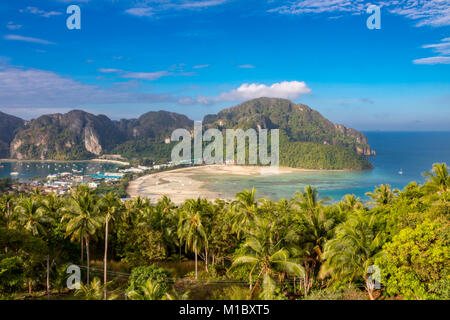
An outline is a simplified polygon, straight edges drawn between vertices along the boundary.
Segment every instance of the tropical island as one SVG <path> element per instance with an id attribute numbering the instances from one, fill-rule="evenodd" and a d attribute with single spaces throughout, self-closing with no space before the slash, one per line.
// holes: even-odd
<path id="1" fill-rule="evenodd" d="M 11 178 L 0 180 L 0 299 L 79 299 L 86 300 L 119 299 L 142 300 L 230 299 L 341 300 L 364 299 L 449 299 L 450 260 L 449 233 L 449 175 L 446 163 L 434 164 L 423 185 L 411 181 L 402 191 L 384 183 L 366 194 L 371 201 L 365 202 L 351 193 L 334 202 L 320 198 L 318 190 L 311 186 L 298 190 L 292 198 L 275 200 L 258 197 L 258 190 L 235 190 L 235 197 L 229 197 L 205 188 L 203 182 L 192 178 L 196 174 L 216 176 L 223 174 L 248 175 L 271 175 L 321 171 L 354 171 L 372 169 L 368 157 L 376 155 L 364 134 L 329 121 L 309 107 L 282 99 L 262 98 L 249 101 L 204 118 L 203 124 L 206 129 L 280 129 L 280 167 L 223 165 L 201 166 L 176 166 L 170 163 L 170 154 L 174 144 L 170 139 L 171 132 L 179 127 L 191 131 L 194 123 L 185 116 L 163 111 L 146 113 L 138 119 L 114 121 L 102 115 L 97 116 L 81 111 L 47 115 L 28 121 L 0 113 L 0 149 L 2 157 L 18 161 L 90 161 L 118 163 L 122 166 L 113 184 L 98 184 L 92 181 L 74 184 L 62 193 L 47 192 L 38 187 L 25 190 L 13 187 Z M 72 270 L 79 270 L 81 278 L 80 286 L 66 287 Z"/>
<path id="2" fill-rule="evenodd" d="M 171 151 L 176 143 L 170 141 L 171 133 L 175 130 L 181 128 L 192 131 L 194 122 L 184 115 L 163 111 L 146 113 L 137 119 L 123 119 L 119 121 L 111 120 L 103 115 L 95 115 L 79 110 L 75 110 L 65 114 L 51 114 L 27 121 L 0 112 L 0 157 L 21 160 L 89 160 L 112 155 L 119 157 L 119 161 L 133 162 L 143 165 L 166 163 L 170 161 Z M 336 170 L 364 170 L 373 168 L 367 157 L 376 154 L 370 147 L 366 136 L 356 130 L 332 123 L 316 111 L 302 104 L 296 104 L 288 100 L 271 98 L 258 98 L 221 111 L 217 114 L 204 116 L 203 124 L 205 129 L 216 128 L 222 131 L 228 129 L 280 129 L 280 165 L 293 168 Z"/>
<path id="3" fill-rule="evenodd" d="M 66 195 L 42 194 L 37 190 L 29 195 L 3 190 L 0 204 L 0 299 L 83 299 L 87 300 L 118 299 L 144 300 L 231 299 L 337 300 L 350 299 L 449 299 L 450 262 L 449 230 L 450 197 L 448 168 L 445 163 L 434 165 L 430 172 L 424 174 L 427 180 L 422 186 L 413 181 L 402 190 L 393 189 L 388 185 L 381 185 L 368 195 L 372 201 L 364 203 L 353 195 L 347 195 L 340 202 L 331 204 L 319 199 L 317 190 L 311 186 L 298 191 L 292 199 L 275 201 L 257 197 L 257 190 L 245 190 L 237 193 L 234 199 L 209 201 L 199 196 L 176 205 L 169 197 L 162 197 L 155 204 L 141 197 L 124 201 L 112 193 L 99 193 L 82 184 Z M 78 288 L 67 288 L 68 270 L 81 270 L 81 281 Z"/>

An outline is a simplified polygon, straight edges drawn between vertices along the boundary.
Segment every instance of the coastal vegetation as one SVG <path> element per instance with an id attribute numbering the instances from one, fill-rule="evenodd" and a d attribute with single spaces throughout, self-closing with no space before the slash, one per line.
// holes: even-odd
<path id="1" fill-rule="evenodd" d="M 450 229 L 450 179 L 447 164 L 436 164 L 425 176 L 427 180 L 422 186 L 413 181 L 402 190 L 393 189 L 388 185 L 381 185 L 368 194 L 370 202 L 364 203 L 353 195 L 347 195 L 337 204 L 319 199 L 317 189 L 309 187 L 297 192 L 292 199 L 275 201 L 257 198 L 257 190 L 244 190 L 229 200 L 189 199 L 177 206 L 167 197 L 162 197 L 156 204 L 142 198 L 123 201 L 114 193 L 98 194 L 81 184 L 66 196 L 42 195 L 37 191 L 24 196 L 4 191 L 0 198 L 0 298 L 5 299 L 40 299 L 50 296 L 54 298 L 99 300 L 106 299 L 158 300 L 163 299 L 435 299 L 450 299 L 450 245 L 448 236 Z M 78 264 L 82 270 L 82 286 L 74 292 L 65 288 L 66 269 L 69 264 Z"/>
<path id="2" fill-rule="evenodd" d="M 131 162 L 138 162 L 145 165 L 166 163 L 171 160 L 171 151 L 176 143 L 170 141 L 172 132 L 177 129 L 185 129 L 193 133 L 194 122 L 183 115 L 166 111 L 148 112 L 136 119 L 123 119 L 119 121 L 112 120 L 103 115 L 95 115 L 79 110 L 74 110 L 64 114 L 48 114 L 28 122 L 0 112 L 0 155 L 21 160 L 87 160 L 107 155 L 113 155 L 125 158 Z M 305 105 L 297 104 L 285 99 L 259 98 L 222 111 L 217 114 L 205 116 L 203 121 L 204 129 L 216 128 L 222 131 L 229 129 L 279 129 L 281 134 L 280 145 L 280 165 L 297 168 L 320 169 L 338 169 L 361 170 L 373 168 L 367 157 L 376 154 L 371 148 L 365 135 L 355 130 L 329 121 L 318 112 Z"/>

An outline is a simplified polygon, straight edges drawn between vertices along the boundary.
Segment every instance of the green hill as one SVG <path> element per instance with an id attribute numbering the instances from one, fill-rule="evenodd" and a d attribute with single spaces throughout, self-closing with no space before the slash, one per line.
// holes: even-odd
<path id="1" fill-rule="evenodd" d="M 234 107 L 223 110 L 216 115 L 207 115 L 204 120 L 204 126 L 221 130 L 229 128 L 240 128 L 245 130 L 250 128 L 261 129 L 280 129 L 281 133 L 280 144 L 280 164 L 284 166 L 317 169 L 348 169 L 359 170 L 373 168 L 367 157 L 376 154 L 370 147 L 366 136 L 355 130 L 329 121 L 318 112 L 303 104 L 295 104 L 289 100 L 272 98 L 260 98 L 246 102 Z"/>
<path id="2" fill-rule="evenodd" d="M 174 144 L 169 139 L 175 129 L 182 128 L 192 131 L 194 122 L 184 115 L 163 111 L 149 112 L 136 119 L 125 119 L 114 121 L 103 115 L 95 115 L 79 110 L 75 110 L 68 113 L 44 115 L 36 119 L 26 122 L 18 118 L 0 113 L 0 151 L 3 155 L 18 159 L 37 159 L 72 160 L 89 159 L 106 154 L 119 154 L 130 160 L 138 160 L 143 163 L 168 161 Z M 203 129 L 216 128 L 221 130 L 229 128 L 250 129 L 280 129 L 281 134 L 280 147 L 280 164 L 284 166 L 320 169 L 350 169 L 357 170 L 373 168 L 366 156 L 374 155 L 364 134 L 345 126 L 332 123 L 316 111 L 302 104 L 296 104 L 286 99 L 261 98 L 246 102 L 234 107 L 223 110 L 215 115 L 209 115 L 204 118 Z"/>

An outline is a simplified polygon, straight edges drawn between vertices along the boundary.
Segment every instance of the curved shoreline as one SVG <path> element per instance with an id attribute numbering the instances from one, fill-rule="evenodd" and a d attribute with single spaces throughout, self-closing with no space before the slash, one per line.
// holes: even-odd
<path id="1" fill-rule="evenodd" d="M 192 176 L 200 174 L 213 175 L 223 175 L 221 174 L 248 176 L 264 176 L 293 173 L 305 172 L 343 172 L 348 170 L 324 170 L 302 169 L 283 167 L 276 168 L 274 167 L 252 166 L 224 165 L 207 165 L 205 166 L 191 167 L 178 169 L 151 174 L 144 176 L 130 182 L 128 187 L 127 192 L 132 198 L 139 196 L 147 198 L 155 202 L 165 195 L 171 198 L 172 201 L 177 204 L 181 203 L 186 199 L 202 197 L 212 201 L 216 199 L 226 199 L 230 197 L 224 197 L 222 193 L 208 190 L 204 188 L 206 182 L 194 179 Z"/>

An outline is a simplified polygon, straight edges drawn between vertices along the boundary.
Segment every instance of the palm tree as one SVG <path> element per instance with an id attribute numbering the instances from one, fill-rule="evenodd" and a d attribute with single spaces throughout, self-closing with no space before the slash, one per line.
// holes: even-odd
<path id="1" fill-rule="evenodd" d="M 53 222 L 64 205 L 64 202 L 60 200 L 56 194 L 52 193 L 43 198 L 42 202 L 42 206 L 41 208 L 44 215 L 48 217 Z M 47 294 L 48 296 L 50 293 L 50 251 L 47 257 L 47 272 L 46 276 Z M 49 249 L 53 247 L 50 243 L 50 237 L 48 236 L 46 240 L 49 245 Z"/>
<path id="2" fill-rule="evenodd" d="M 11 220 L 14 218 L 14 204 L 16 200 L 13 194 L 7 194 L 3 195 L 0 199 L 0 211 L 2 215 L 5 220 L 6 229 L 9 229 Z M 8 253 L 8 246 L 9 245 L 5 244 L 5 253 Z"/>
<path id="3" fill-rule="evenodd" d="M 176 207 L 174 203 L 167 196 L 163 196 L 156 204 L 152 212 L 151 219 L 150 223 L 152 228 L 161 232 L 163 240 L 166 245 L 166 251 L 177 246 L 180 246 L 177 235 L 177 231 L 178 217 L 176 211 L 175 212 Z"/>
<path id="4" fill-rule="evenodd" d="M 335 227 L 339 221 L 332 215 L 327 212 L 322 208 L 309 212 L 299 212 L 298 218 L 299 232 L 299 236 L 298 247 L 302 249 L 298 252 L 298 256 L 302 258 L 305 267 L 304 284 L 305 295 L 309 292 L 318 273 L 321 265 L 325 243 L 333 237 Z"/>
<path id="5" fill-rule="evenodd" d="M 65 213 L 61 220 L 67 222 L 66 227 L 66 236 L 70 236 L 72 240 L 79 239 L 82 241 L 84 240 L 86 244 L 87 272 L 87 283 L 89 283 L 90 264 L 89 247 L 90 238 L 95 235 L 97 231 L 102 225 L 102 217 L 99 213 L 99 204 L 98 197 L 90 192 L 89 188 L 86 186 L 79 186 L 72 194 L 69 200 L 68 206 L 65 210 Z"/>
<path id="6" fill-rule="evenodd" d="M 373 200 L 368 203 L 376 205 L 383 206 L 391 204 L 397 194 L 398 194 L 399 190 L 397 189 L 391 190 L 391 186 L 389 185 L 383 185 L 383 184 L 378 187 L 377 186 L 374 192 L 368 192 L 365 194 Z"/>
<path id="7" fill-rule="evenodd" d="M 323 199 L 319 201 L 318 198 L 318 193 L 317 189 L 310 186 L 305 186 L 304 192 L 298 191 L 295 194 L 291 202 L 301 210 L 309 212 L 312 212 L 323 205 L 327 198 Z"/>
<path id="8" fill-rule="evenodd" d="M 376 215 L 354 214 L 349 220 L 338 227 L 336 238 L 326 243 L 323 258 L 326 262 L 322 267 L 321 274 L 324 277 L 329 274 L 333 274 L 333 279 L 348 279 L 350 283 L 356 279 L 363 279 L 365 282 L 365 286 L 371 300 L 374 299 L 373 293 L 374 289 L 367 272 L 369 268 L 382 253 L 382 247 L 383 243 L 381 233 L 377 231 L 376 219 Z"/>
<path id="9" fill-rule="evenodd" d="M 198 280 L 198 252 L 203 247 L 207 248 L 208 244 L 207 236 L 202 221 L 203 216 L 209 208 L 208 202 L 199 198 L 197 200 L 191 199 L 187 200 L 183 206 L 180 217 L 178 228 L 178 235 L 180 239 L 182 239 L 185 244 L 185 250 L 189 249 L 194 250 L 195 258 L 195 279 Z"/>
<path id="10" fill-rule="evenodd" d="M 148 279 L 147 279 L 145 283 L 139 288 L 141 290 L 132 290 L 127 292 L 127 297 L 131 299 L 132 300 L 160 300 L 162 296 L 164 296 L 165 293 L 163 287 L 156 281 L 150 278 Z"/>
<path id="11" fill-rule="evenodd" d="M 109 223 L 110 221 L 114 221 L 120 216 L 121 212 L 121 204 L 116 195 L 112 193 L 107 193 L 101 200 L 101 207 L 104 214 L 105 224 L 105 240 L 104 263 L 104 300 L 108 299 L 107 298 L 107 289 L 106 285 L 107 281 L 107 259 L 108 245 Z"/>
<path id="12" fill-rule="evenodd" d="M 109 284 L 106 284 L 102 285 L 101 281 L 99 278 L 95 277 L 91 283 L 86 285 L 82 284 L 80 284 L 80 289 L 79 289 L 75 292 L 75 296 L 80 296 L 84 298 L 86 300 L 102 300 L 103 296 L 104 288 Z M 112 295 L 107 299 L 110 300 L 114 300 L 118 298 L 118 296 L 116 295 Z"/>
<path id="13" fill-rule="evenodd" d="M 165 296 L 166 300 L 174 300 L 176 301 L 189 300 L 190 291 L 189 290 L 182 293 L 180 293 L 174 289 L 171 293 L 166 293 Z"/>
<path id="14" fill-rule="evenodd" d="M 15 212 L 17 213 L 17 217 L 19 221 L 24 227 L 24 228 L 35 236 L 39 234 L 45 233 L 45 230 L 41 223 L 49 220 L 49 217 L 45 217 L 43 209 L 42 202 L 34 197 L 22 198 L 15 208 Z"/>
<path id="15" fill-rule="evenodd" d="M 241 231 L 248 231 L 255 219 L 258 214 L 258 204 L 255 197 L 256 189 L 253 187 L 251 191 L 247 190 L 240 192 L 236 195 L 237 200 L 231 204 L 231 211 L 233 218 L 233 230 L 239 235 Z"/>
<path id="16" fill-rule="evenodd" d="M 5 220 L 7 230 L 9 227 L 9 225 L 12 219 L 14 214 L 14 210 L 15 196 L 12 194 L 4 194 L 0 199 L 0 210 Z"/>
<path id="17" fill-rule="evenodd" d="M 51 217 L 44 215 L 44 211 L 40 199 L 35 196 L 34 197 L 24 198 L 19 201 L 15 208 L 19 222 L 23 225 L 25 229 L 35 236 L 45 234 L 45 229 L 42 224 L 42 223 L 50 221 Z M 31 294 L 31 278 L 28 280 L 29 292 Z"/>
<path id="18" fill-rule="evenodd" d="M 361 202 L 360 198 L 358 198 L 353 194 L 351 195 L 345 195 L 342 202 L 344 207 L 347 211 L 353 211 L 361 209 L 363 207 L 363 203 Z"/>
<path id="19" fill-rule="evenodd" d="M 265 298 L 272 298 L 274 289 L 274 282 L 273 277 L 277 275 L 281 281 L 282 273 L 297 276 L 304 276 L 304 268 L 297 263 L 289 259 L 290 254 L 288 250 L 280 246 L 281 240 L 277 243 L 273 241 L 273 228 L 276 227 L 274 223 L 270 222 L 266 219 L 257 219 L 256 224 L 256 230 L 249 235 L 247 240 L 244 245 L 246 249 L 246 253 L 233 260 L 232 268 L 244 265 L 250 266 L 251 270 L 249 276 L 250 287 L 252 287 L 252 278 L 254 273 L 258 273 L 256 277 L 255 285 L 252 290 L 250 295 L 251 297 L 262 276 L 263 280 L 263 291 Z"/>
<path id="20" fill-rule="evenodd" d="M 450 185 L 450 177 L 448 173 L 448 166 L 444 163 L 441 164 L 437 163 L 433 164 L 433 168 L 431 172 L 424 173 L 423 175 L 427 178 L 427 182 L 426 186 L 432 190 L 436 190 L 444 194 L 448 189 Z"/>

